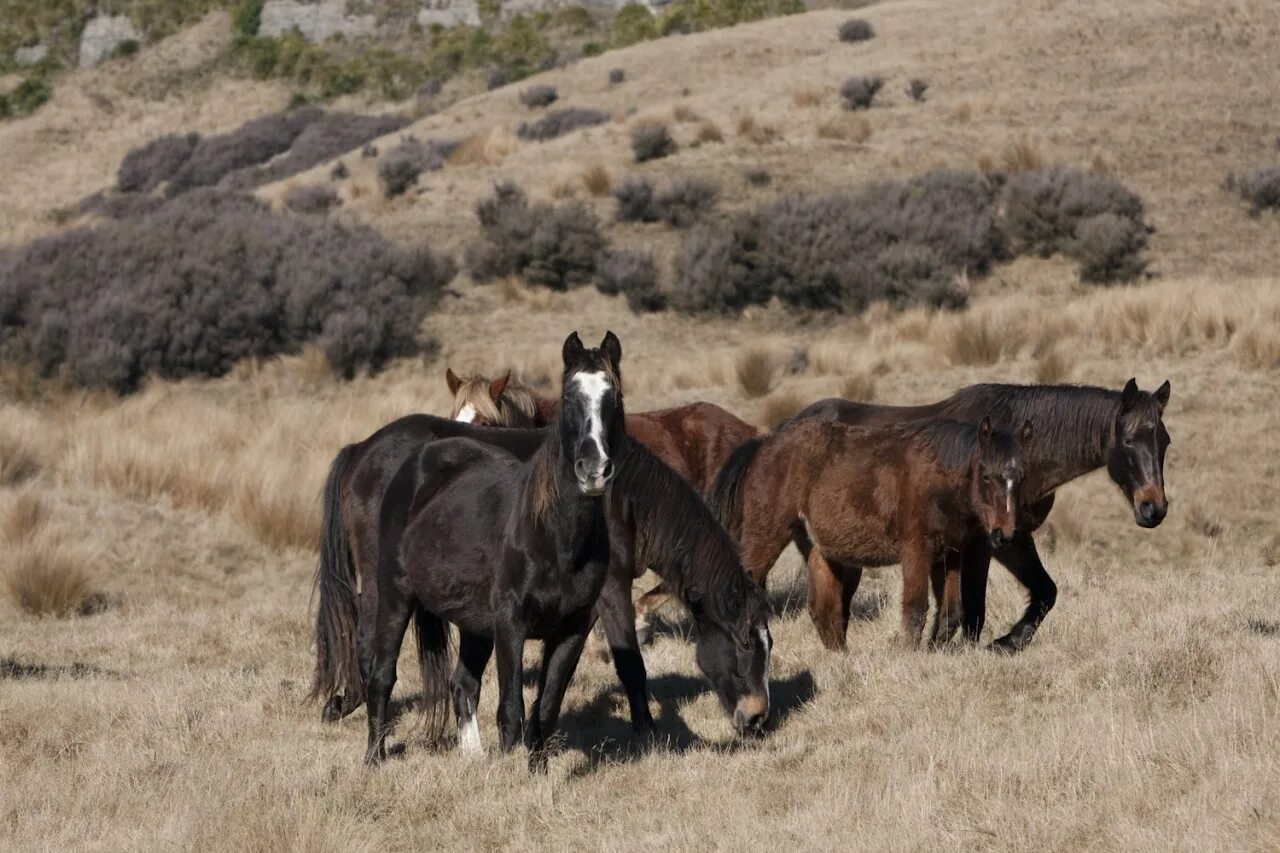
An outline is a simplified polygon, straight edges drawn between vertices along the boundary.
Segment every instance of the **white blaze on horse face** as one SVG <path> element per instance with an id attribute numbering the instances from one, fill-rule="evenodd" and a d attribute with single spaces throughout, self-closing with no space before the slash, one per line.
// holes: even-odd
<path id="1" fill-rule="evenodd" d="M 1011 525 L 1014 520 L 1014 503 L 1013 499 L 1014 485 L 1012 478 L 1006 478 L 1006 503 Z"/>
<path id="2" fill-rule="evenodd" d="M 477 754 L 483 751 L 477 719 L 473 714 L 459 723 L 459 739 L 458 743 L 460 751 L 470 754 Z"/>
<path id="3" fill-rule="evenodd" d="M 573 379 L 586 399 L 589 435 L 596 445 L 602 461 L 608 458 L 604 442 L 604 428 L 601 411 L 604 394 L 612 387 L 604 372 L 577 373 Z"/>
<path id="4" fill-rule="evenodd" d="M 465 404 L 455 417 L 455 420 L 464 423 L 472 423 L 476 417 L 477 413 L 475 409 L 469 404 Z"/>

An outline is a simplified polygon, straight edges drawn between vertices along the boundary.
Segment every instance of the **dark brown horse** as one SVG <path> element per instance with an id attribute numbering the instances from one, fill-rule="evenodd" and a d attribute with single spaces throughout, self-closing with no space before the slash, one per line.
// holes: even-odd
<path id="1" fill-rule="evenodd" d="M 981 384 L 968 387 L 937 403 L 919 406 L 888 406 L 833 399 L 816 402 L 788 421 L 820 420 L 868 426 L 904 423 L 923 418 L 942 417 L 975 423 L 988 414 L 997 428 L 1012 429 L 1029 419 L 1036 423 L 1035 438 L 1023 447 L 1026 470 L 1020 526 L 1012 542 L 994 546 L 980 536 L 966 546 L 962 587 L 965 637 L 976 642 L 984 626 L 987 576 L 992 555 L 1029 591 L 1029 602 L 1021 618 L 1007 634 L 995 640 L 992 647 L 1012 653 L 1026 647 L 1056 600 L 1057 588 L 1041 562 L 1032 534 L 1044 523 L 1053 505 L 1056 488 L 1104 466 L 1132 509 L 1137 525 L 1152 529 L 1160 524 L 1168 510 L 1163 467 L 1170 438 L 1162 419 L 1170 397 L 1170 384 L 1166 381 L 1154 392 L 1143 392 L 1132 378 L 1120 392 L 1091 386 Z M 856 565 L 832 565 L 833 579 L 843 601 L 850 602 L 860 580 L 861 568 Z M 748 458 L 757 450 L 758 442 L 752 440 L 736 451 Z M 802 532 L 795 539 L 803 554 L 808 548 Z"/>
<path id="2" fill-rule="evenodd" d="M 960 626 L 960 553 L 965 544 L 977 534 L 1000 546 L 1013 539 L 1024 472 L 1019 442 L 1032 439 L 1032 423 L 1024 422 L 1016 438 L 985 419 L 977 426 L 939 418 L 875 429 L 814 420 L 797 422 L 762 439 L 751 457 L 736 454 L 718 476 L 711 502 L 721 517 L 737 521 L 728 527 L 741 543 L 744 568 L 762 582 L 797 530 L 808 538 L 809 611 L 826 647 L 843 648 L 848 604 L 835 580 L 832 565 L 902 565 L 902 642 L 911 649 L 918 646 L 925 623 L 931 578 L 938 604 L 932 642 L 945 643 Z"/>

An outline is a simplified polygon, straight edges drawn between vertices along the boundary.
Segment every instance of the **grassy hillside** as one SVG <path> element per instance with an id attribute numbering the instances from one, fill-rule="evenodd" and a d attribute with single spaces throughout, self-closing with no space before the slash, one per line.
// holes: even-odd
<path id="1" fill-rule="evenodd" d="M 1108 173 L 1141 194 L 1155 229 L 1148 252 L 1156 277 L 1113 288 L 1082 285 L 1073 261 L 1022 257 L 972 281 L 966 310 L 812 314 L 763 305 L 724 319 L 634 312 L 588 287 L 559 294 L 510 278 L 483 286 L 459 277 L 423 323 L 437 350 L 347 382 L 333 379 L 320 351 L 241 362 L 222 380 L 154 381 L 127 399 L 36 382 L 6 366 L 0 379 L 0 668 L 0 823 L 14 846 L 243 849 L 656 847 L 847 846 L 881 849 L 1271 849 L 1280 844 L 1280 628 L 1280 533 L 1271 486 L 1280 475 L 1280 221 L 1221 188 L 1225 174 L 1276 164 L 1279 25 L 1268 4 L 1143 0 L 1113 11 L 1087 2 L 889 0 L 856 12 L 875 26 L 870 42 L 838 41 L 847 12 L 818 12 L 635 45 L 460 101 L 407 127 L 419 140 L 474 139 L 467 153 L 387 199 L 372 159 L 343 155 L 348 177 L 330 180 L 334 161 L 256 191 L 275 205 L 294 187 L 333 185 L 343 200 L 329 218 L 460 255 L 479 233 L 473 207 L 501 180 L 515 180 L 537 201 L 583 201 L 614 246 L 653 251 L 666 272 L 686 232 L 662 223 L 615 222 L 616 201 L 590 188 L 642 173 L 658 184 L 694 176 L 716 184 L 721 217 L 778 198 L 915 175 L 935 166 L 1010 169 L 1055 162 Z M 584 660 L 566 698 L 563 747 L 546 777 L 529 778 L 522 757 L 470 760 L 428 751 L 403 719 L 404 758 L 372 774 L 361 768 L 364 715 L 327 727 L 304 698 L 311 665 L 308 601 L 320 484 L 335 450 L 402 413 L 446 410 L 445 373 L 513 368 L 531 383 L 554 384 L 559 343 L 570 328 L 621 336 L 630 410 L 710 399 L 765 427 L 816 398 L 837 394 L 894 403 L 926 402 L 977 380 L 1070 381 L 1117 387 L 1134 375 L 1145 389 L 1170 379 L 1169 518 L 1156 530 L 1141 530 L 1103 473 L 1064 487 L 1039 543 L 1061 595 L 1032 646 L 1016 659 L 976 650 L 907 654 L 895 644 L 900 576 L 893 566 L 870 574 L 855 600 L 848 654 L 824 652 L 804 611 L 804 580 L 790 551 L 772 575 L 776 728 L 762 742 L 739 743 L 697 674 L 677 611 L 645 655 L 663 744 L 644 754 L 629 739 L 624 700 L 608 665 Z M 124 153 L 167 132 L 220 133 L 289 103 L 292 86 L 231 75 L 219 62 L 232 36 L 227 20 L 216 16 L 145 49 L 131 62 L 65 75 L 46 108 L 0 127 L 0 243 L 12 245 L 62 229 L 80 198 L 111 185 Z M 538 116 L 517 95 L 538 82 L 556 86 L 562 104 L 607 110 L 614 120 L 545 142 L 520 140 L 517 125 Z M 664 121 L 680 147 L 674 155 L 635 165 L 630 131 L 645 118 Z M 1024 605 L 1021 589 L 998 567 L 992 569 L 988 638 L 1011 623 Z M 845 113 L 837 90 L 853 75 L 881 75 L 888 81 L 869 110 Z M 37 617 L 18 604 L 32 587 L 74 615 Z M 481 735 L 492 746 L 496 688 L 490 673 L 481 701 Z M 406 659 L 397 695 L 412 697 L 418 680 Z M 376 111 L 369 95 L 353 94 L 335 106 Z M 929 82 L 923 103 L 905 93 L 913 77 Z"/>

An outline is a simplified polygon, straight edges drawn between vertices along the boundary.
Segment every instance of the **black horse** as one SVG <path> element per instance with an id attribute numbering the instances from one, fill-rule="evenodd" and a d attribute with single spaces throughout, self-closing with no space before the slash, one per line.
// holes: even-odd
<path id="1" fill-rule="evenodd" d="M 1010 631 L 993 642 L 995 649 L 1014 653 L 1026 647 L 1056 600 L 1057 588 L 1038 555 L 1032 534 L 1044 523 L 1053 505 L 1056 488 L 1104 466 L 1129 503 L 1139 526 L 1152 529 L 1160 524 L 1168 510 L 1163 468 L 1170 438 L 1162 419 L 1171 394 L 1167 380 L 1155 392 L 1142 392 L 1133 378 L 1119 392 L 1092 386 L 980 384 L 968 387 L 937 403 L 917 406 L 878 405 L 833 398 L 814 403 L 778 427 L 782 431 L 791 423 L 815 419 L 867 426 L 879 426 L 937 417 L 977 423 L 988 415 L 996 428 L 1013 429 L 1030 420 L 1036 424 L 1035 437 L 1023 448 L 1026 471 L 1019 528 L 1012 542 L 995 547 L 983 537 L 974 538 L 966 548 L 962 577 L 963 630 L 967 640 L 976 641 L 984 626 L 989 562 L 994 555 L 1030 593 L 1026 611 Z M 830 563 L 831 583 L 842 588 L 844 626 L 848 624 L 849 604 L 861 579 L 861 567 Z M 748 465 L 764 441 L 757 437 L 740 446 L 725 464 L 719 477 L 731 482 L 736 471 Z M 808 559 L 810 543 L 803 529 L 795 529 L 794 541 Z M 737 518 L 720 518 L 732 532 L 740 522 Z"/>

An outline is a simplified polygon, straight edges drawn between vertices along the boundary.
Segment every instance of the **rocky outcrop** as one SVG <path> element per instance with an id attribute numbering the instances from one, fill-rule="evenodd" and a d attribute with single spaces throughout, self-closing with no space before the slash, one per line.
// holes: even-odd
<path id="1" fill-rule="evenodd" d="M 37 45 L 17 48 L 14 52 L 14 60 L 17 65 L 22 66 L 29 66 L 37 64 L 45 58 L 48 54 L 48 48 L 42 44 Z"/>
<path id="2" fill-rule="evenodd" d="M 127 16 L 117 16 L 99 16 L 90 20 L 85 27 L 80 41 L 79 64 L 82 69 L 97 65 L 122 43 L 131 40 L 138 41 L 142 37 Z"/>
<path id="3" fill-rule="evenodd" d="M 305 3 L 294 0 L 267 0 L 261 11 L 259 34 L 267 36 L 278 36 L 296 29 L 307 41 L 320 42 L 336 34 L 347 36 L 372 36 L 376 30 L 376 18 L 372 15 L 347 15 L 347 0 L 323 0 L 317 3 Z"/>
<path id="4" fill-rule="evenodd" d="M 477 0 L 424 0 L 423 7 L 418 14 L 417 22 L 425 28 L 436 24 L 447 27 L 462 25 L 478 26 L 481 22 Z"/>

